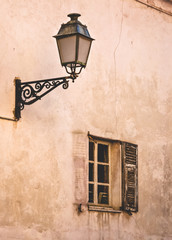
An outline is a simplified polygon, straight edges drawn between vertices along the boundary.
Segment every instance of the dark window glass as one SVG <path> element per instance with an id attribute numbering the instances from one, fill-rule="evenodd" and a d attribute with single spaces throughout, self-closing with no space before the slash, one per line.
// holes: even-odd
<path id="1" fill-rule="evenodd" d="M 89 163 L 89 181 L 94 181 L 94 163 Z"/>
<path id="2" fill-rule="evenodd" d="M 99 144 L 98 145 L 98 162 L 103 162 L 108 163 L 109 162 L 108 159 L 108 146 L 107 145 Z"/>
<path id="3" fill-rule="evenodd" d="M 89 202 L 92 203 L 94 202 L 94 185 L 93 184 L 89 184 Z"/>
<path id="4" fill-rule="evenodd" d="M 93 142 L 89 142 L 89 160 L 94 161 L 94 143 Z"/>
<path id="5" fill-rule="evenodd" d="M 98 182 L 103 183 L 109 183 L 109 166 L 105 165 L 102 165 L 98 164 Z"/>
<path id="6" fill-rule="evenodd" d="M 109 187 L 107 186 L 98 185 L 98 203 L 101 204 L 109 204 L 109 199 L 108 197 L 109 193 Z"/>

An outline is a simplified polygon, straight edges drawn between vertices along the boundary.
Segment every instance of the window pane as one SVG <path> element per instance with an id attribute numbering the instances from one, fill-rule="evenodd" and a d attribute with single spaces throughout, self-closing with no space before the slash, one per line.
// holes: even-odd
<path id="1" fill-rule="evenodd" d="M 89 142 L 89 160 L 94 161 L 94 143 L 93 142 Z"/>
<path id="2" fill-rule="evenodd" d="M 94 181 L 94 164 L 93 163 L 89 163 L 89 181 Z"/>
<path id="3" fill-rule="evenodd" d="M 98 162 L 103 162 L 108 163 L 109 162 L 108 159 L 108 146 L 107 145 L 99 144 L 98 145 Z"/>
<path id="4" fill-rule="evenodd" d="M 103 165 L 98 164 L 98 182 L 103 183 L 109 183 L 109 166 Z"/>
<path id="5" fill-rule="evenodd" d="M 78 61 L 85 65 L 87 60 L 87 57 L 89 52 L 91 41 L 90 39 L 84 38 L 80 36 L 79 39 L 79 48 L 78 57 Z"/>
<path id="6" fill-rule="evenodd" d="M 94 201 L 94 185 L 93 184 L 89 184 L 89 202 L 93 203 Z"/>
<path id="7" fill-rule="evenodd" d="M 109 204 L 109 187 L 107 186 L 102 186 L 98 185 L 98 203 L 101 204 Z"/>
<path id="8" fill-rule="evenodd" d="M 58 43 L 59 51 L 61 58 L 62 63 L 71 62 L 75 61 L 76 44 L 76 36 L 71 36 L 73 37 L 67 37 L 62 39 L 58 39 L 57 42 Z"/>

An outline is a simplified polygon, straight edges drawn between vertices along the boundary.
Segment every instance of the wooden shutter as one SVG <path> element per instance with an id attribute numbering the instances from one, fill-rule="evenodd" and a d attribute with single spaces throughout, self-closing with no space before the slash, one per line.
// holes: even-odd
<path id="1" fill-rule="evenodd" d="M 137 212 L 138 210 L 138 146 L 134 144 L 123 142 L 122 143 L 122 206 L 123 210 L 124 210 L 130 213 L 131 212 Z"/>

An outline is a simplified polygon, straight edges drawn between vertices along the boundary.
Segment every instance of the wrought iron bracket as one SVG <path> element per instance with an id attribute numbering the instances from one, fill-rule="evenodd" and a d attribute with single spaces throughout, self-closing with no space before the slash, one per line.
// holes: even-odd
<path id="1" fill-rule="evenodd" d="M 63 89 L 67 89 L 69 85 L 69 80 L 71 79 L 74 83 L 74 81 L 77 77 L 76 73 L 71 75 L 66 77 L 54 78 L 50 79 L 38 80 L 27 82 L 21 82 L 20 78 L 15 78 L 14 82 L 15 84 L 15 111 L 14 109 L 15 120 L 18 121 L 21 117 L 21 110 L 23 110 L 25 105 L 30 105 L 34 103 L 39 100 L 53 90 L 59 86 L 62 85 Z"/>

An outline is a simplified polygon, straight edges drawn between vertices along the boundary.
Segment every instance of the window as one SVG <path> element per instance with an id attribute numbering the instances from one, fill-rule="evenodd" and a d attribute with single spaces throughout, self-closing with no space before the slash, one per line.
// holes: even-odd
<path id="1" fill-rule="evenodd" d="M 89 165 L 88 188 L 89 192 L 88 197 L 89 206 L 109 207 L 113 209 L 120 210 L 124 210 L 128 212 L 134 212 L 138 211 L 138 196 L 137 163 L 137 145 L 129 143 L 109 139 L 105 139 L 91 135 L 89 135 Z"/>

